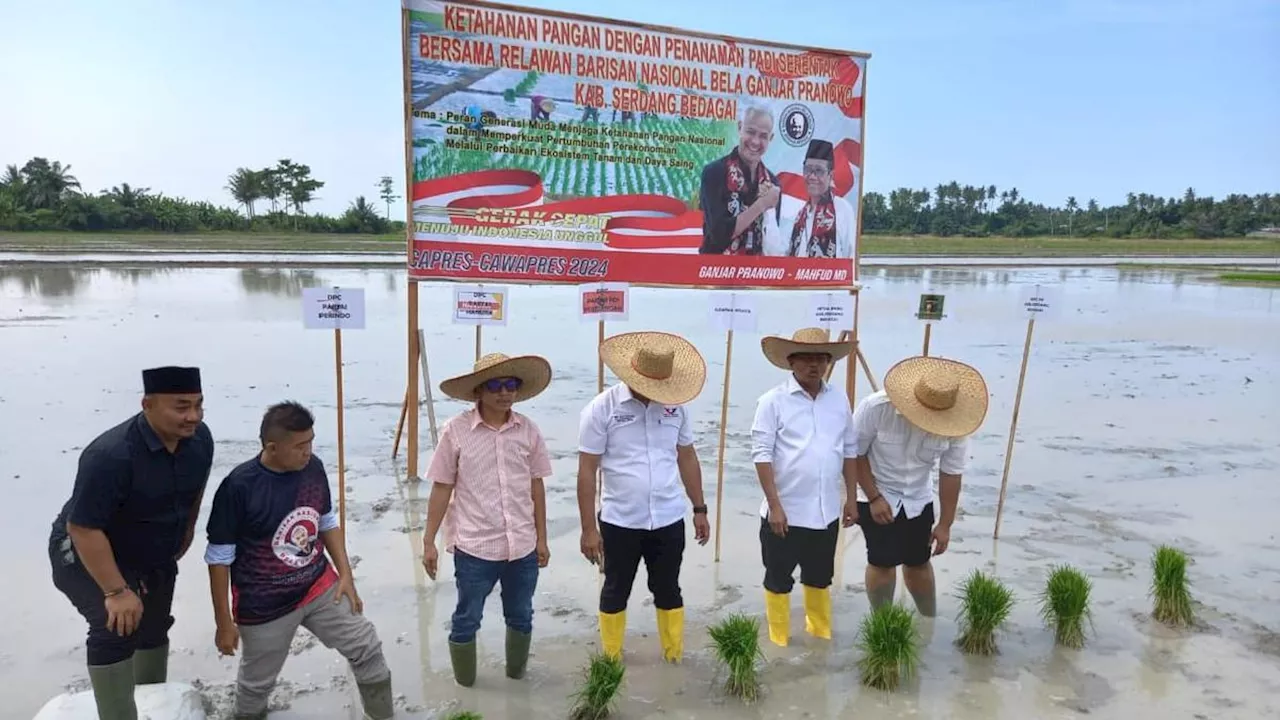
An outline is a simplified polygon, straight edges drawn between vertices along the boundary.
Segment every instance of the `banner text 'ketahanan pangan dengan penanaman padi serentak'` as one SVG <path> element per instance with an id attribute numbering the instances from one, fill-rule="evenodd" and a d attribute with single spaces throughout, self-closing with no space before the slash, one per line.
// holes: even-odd
<path id="1" fill-rule="evenodd" d="M 853 283 L 861 176 L 865 55 L 781 48 L 611 21 L 468 3 L 406 0 L 410 76 L 413 238 L 408 270 L 414 279 L 489 280 L 536 284 L 614 281 L 653 285 L 759 288 L 846 287 Z"/>

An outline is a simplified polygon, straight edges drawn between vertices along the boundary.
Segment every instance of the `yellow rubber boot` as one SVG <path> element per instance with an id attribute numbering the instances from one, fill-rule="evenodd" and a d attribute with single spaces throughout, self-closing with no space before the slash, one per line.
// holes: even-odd
<path id="1" fill-rule="evenodd" d="M 767 622 L 770 640 L 779 647 L 787 647 L 789 639 L 790 619 L 790 595 L 776 593 L 766 590 L 765 593 Z"/>
<path id="2" fill-rule="evenodd" d="M 827 640 L 831 640 L 831 602 L 830 587 L 821 589 L 804 586 L 804 599 L 806 619 L 806 631 L 811 635 L 818 638 Z"/>
<path id="3" fill-rule="evenodd" d="M 626 623 L 626 611 L 621 611 L 616 613 L 599 613 L 599 629 L 602 652 L 605 656 L 621 659 Z"/>
<path id="4" fill-rule="evenodd" d="M 681 663 L 683 652 L 684 618 L 684 607 L 668 610 L 657 609 L 657 623 L 664 660 L 671 663 Z"/>

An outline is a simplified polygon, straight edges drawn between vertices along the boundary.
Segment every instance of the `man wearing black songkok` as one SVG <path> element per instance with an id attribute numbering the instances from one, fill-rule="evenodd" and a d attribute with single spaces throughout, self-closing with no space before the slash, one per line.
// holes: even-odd
<path id="1" fill-rule="evenodd" d="M 67 596 L 89 625 L 86 643 L 88 670 L 100 720 L 135 720 L 134 685 L 167 681 L 168 634 L 178 561 L 190 546 L 203 493 L 210 474 L 214 446 L 210 431 L 203 421 L 203 398 L 199 368 L 169 366 L 143 370 L 142 411 L 98 436 L 81 452 L 73 492 L 53 524 L 49 545 L 54 585 Z"/>

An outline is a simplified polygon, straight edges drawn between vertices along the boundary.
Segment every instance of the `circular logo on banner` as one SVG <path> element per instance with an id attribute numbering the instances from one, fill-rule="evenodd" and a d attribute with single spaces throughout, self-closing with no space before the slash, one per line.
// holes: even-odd
<path id="1" fill-rule="evenodd" d="M 783 110 L 779 117 L 780 132 L 785 142 L 792 146 L 799 146 L 807 144 L 814 134 L 814 119 L 810 110 L 804 105 L 796 103 L 788 106 Z"/>
<path id="2" fill-rule="evenodd" d="M 302 568 L 312 563 L 319 551 L 319 514 L 313 507 L 300 507 L 291 512 L 282 520 L 273 536 L 272 547 L 274 554 L 280 561 L 293 568 Z"/>

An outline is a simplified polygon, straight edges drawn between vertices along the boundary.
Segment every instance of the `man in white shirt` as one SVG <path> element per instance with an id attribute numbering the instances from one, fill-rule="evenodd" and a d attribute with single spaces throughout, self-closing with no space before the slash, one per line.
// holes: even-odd
<path id="1" fill-rule="evenodd" d="M 792 372 L 786 381 L 760 396 L 751 430 L 753 460 L 765 499 L 761 506 L 760 540 L 763 562 L 767 620 L 771 642 L 786 647 L 790 630 L 790 596 L 797 564 L 803 589 L 807 633 L 825 641 L 831 638 L 831 586 L 840 520 L 850 527 L 856 518 L 856 476 L 853 459 L 857 455 L 848 397 L 824 381 L 830 364 L 851 354 L 852 342 L 831 342 L 829 330 L 809 328 L 796 331 L 791 338 L 767 337 L 762 340 L 762 351 L 773 365 Z M 841 482 L 848 493 L 842 499 Z"/>
<path id="2" fill-rule="evenodd" d="M 691 343 L 677 336 L 658 332 L 635 332 L 611 337 L 600 346 L 601 358 L 621 382 L 595 397 L 581 412 L 579 447 L 578 498 L 582 528 L 581 551 L 590 562 L 603 565 L 604 580 L 599 605 L 599 629 L 603 653 L 621 658 L 628 600 L 639 564 L 643 558 L 657 614 L 657 623 L 664 660 L 678 663 L 682 657 L 684 613 L 679 577 L 686 536 L 684 519 L 691 501 L 696 541 L 704 546 L 711 534 L 688 411 L 683 406 L 700 394 L 706 375 L 705 361 Z M 598 519 L 596 513 L 595 486 L 598 469 L 602 477 L 602 495 Z"/>
<path id="3" fill-rule="evenodd" d="M 866 591 L 873 608 L 893 600 L 898 565 L 903 566 L 903 579 L 921 615 L 936 616 L 936 590 L 930 557 L 942 554 L 948 547 L 968 452 L 968 437 L 981 426 L 988 408 L 988 390 L 979 371 L 963 363 L 936 357 L 914 357 L 899 362 L 886 374 L 884 389 L 861 400 L 854 413 L 859 493 L 858 513 L 867 548 Z M 935 463 L 938 467 L 940 513 L 935 526 L 932 473 Z"/>

